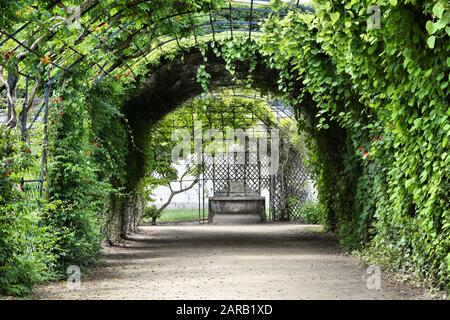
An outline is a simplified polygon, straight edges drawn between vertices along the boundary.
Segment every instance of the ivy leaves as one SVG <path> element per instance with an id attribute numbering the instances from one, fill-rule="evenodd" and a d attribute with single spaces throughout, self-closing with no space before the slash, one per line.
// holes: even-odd
<path id="1" fill-rule="evenodd" d="M 450 163 L 449 151 L 450 128 L 447 124 L 448 110 L 448 70 L 450 63 L 448 56 L 449 44 L 449 2 L 438 0 L 414 5 L 414 10 L 399 1 L 386 1 L 380 3 L 382 15 L 382 28 L 374 32 L 368 32 L 356 18 L 348 19 L 351 14 L 364 13 L 371 2 L 354 0 L 343 5 L 337 1 L 326 1 L 316 6 L 316 15 L 312 22 L 307 22 L 301 14 L 290 13 L 286 18 L 271 17 L 264 26 L 261 45 L 272 66 L 279 70 L 280 79 L 289 79 L 292 74 L 296 74 L 294 82 L 301 82 L 317 104 L 317 128 L 331 129 L 331 119 L 336 120 L 345 130 L 350 144 L 356 149 L 363 147 L 368 156 L 363 163 L 352 162 L 350 153 L 344 152 L 344 157 L 348 158 L 349 172 L 359 165 L 363 170 L 357 180 L 366 186 L 357 189 L 355 196 L 355 208 L 363 208 L 360 216 L 357 211 L 351 218 L 341 217 L 342 230 L 351 234 L 353 224 L 371 226 L 366 220 L 375 214 L 378 220 L 373 226 L 375 234 L 374 245 L 389 241 L 393 255 L 402 257 L 403 262 L 419 270 L 426 267 L 424 261 L 435 260 L 434 269 L 427 275 L 437 283 L 449 283 L 450 276 L 441 253 L 450 251 L 450 242 L 438 239 L 450 239 L 449 231 L 438 230 L 439 223 L 448 223 L 450 209 L 449 202 L 439 195 L 448 194 L 449 186 L 437 183 L 448 178 Z M 414 17 L 419 10 L 431 18 L 424 26 Z M 427 239 L 416 236 L 412 229 L 425 227 L 428 235 Z M 384 236 L 394 227 L 397 233 L 387 240 Z M 431 207 L 442 216 L 437 218 L 431 214 Z M 420 41 L 426 41 L 425 45 L 420 47 Z M 412 219 L 416 214 L 421 219 Z M 414 248 L 412 253 L 405 248 Z M 384 197 L 386 191 L 391 197 Z M 430 185 L 434 190 L 431 196 Z"/>
<path id="2" fill-rule="evenodd" d="M 201 86 L 204 92 L 207 92 L 208 90 L 209 84 L 211 77 L 211 75 L 206 71 L 206 67 L 205 65 L 201 65 L 197 70 L 196 77 L 197 81 Z"/>
<path id="3" fill-rule="evenodd" d="M 436 37 L 444 37 L 445 35 L 450 36 L 450 9 L 448 3 L 443 2 L 439 1 L 432 7 L 432 13 L 435 19 L 427 21 L 425 27 L 429 35 L 427 39 L 427 44 L 429 48 L 433 49 L 435 47 Z"/>
<path id="4" fill-rule="evenodd" d="M 340 16 L 340 13 L 338 12 L 334 12 L 330 14 L 331 22 L 332 25 L 337 24 L 335 23 L 339 20 Z"/>
<path id="5" fill-rule="evenodd" d="M 428 47 L 432 49 L 433 49 L 435 45 L 436 38 L 433 34 L 433 36 L 428 37 L 427 42 Z"/>

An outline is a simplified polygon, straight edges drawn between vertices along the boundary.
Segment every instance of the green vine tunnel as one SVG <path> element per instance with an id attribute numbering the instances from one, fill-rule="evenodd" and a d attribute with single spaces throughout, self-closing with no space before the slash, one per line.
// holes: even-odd
<path id="1" fill-rule="evenodd" d="M 94 86 L 103 82 L 136 83 L 141 85 L 125 103 L 123 108 L 133 140 L 127 142 L 126 177 L 126 191 L 132 193 L 138 189 L 142 176 L 139 169 L 146 163 L 141 151 L 145 146 L 148 132 L 156 121 L 189 99 L 201 93 L 203 88 L 197 81 L 196 72 L 202 65 L 211 74 L 209 89 L 236 85 L 236 79 L 245 82 L 251 75 L 253 88 L 281 95 L 294 107 L 297 119 L 308 133 L 317 152 L 314 157 L 329 227 L 338 231 L 342 238 L 355 233 L 350 245 L 367 243 L 375 236 L 375 250 L 387 250 L 394 264 L 416 270 L 442 287 L 447 288 L 450 270 L 449 209 L 444 199 L 449 186 L 448 173 L 448 115 L 448 82 L 445 76 L 445 52 L 448 48 L 448 34 L 442 33 L 447 26 L 448 8 L 439 0 L 422 4 L 387 1 L 381 5 L 387 12 L 389 28 L 405 19 L 412 23 L 401 36 L 382 31 L 378 34 L 382 42 L 364 29 L 361 20 L 354 24 L 355 12 L 366 14 L 365 3 L 331 4 L 319 2 L 318 23 L 310 28 L 311 19 L 289 14 L 298 11 L 311 16 L 313 9 L 300 6 L 286 6 L 274 12 L 260 1 L 170 1 L 155 3 L 142 0 L 126 2 L 88 0 L 69 2 L 80 5 L 81 29 L 67 28 L 60 18 L 66 16 L 69 1 L 46 1 L 37 5 L 31 0 L 19 2 L 23 9 L 30 4 L 36 5 L 24 18 L 12 16 L 10 20 L 2 20 L 0 46 L 8 78 L 7 95 L 29 95 L 29 86 L 38 85 L 37 94 L 44 97 L 42 111 L 48 110 L 51 93 L 69 85 L 72 78 L 78 77 Z M 140 198 L 133 195 L 127 199 L 112 197 L 113 216 L 119 219 L 120 229 L 112 232 L 124 236 L 138 214 Z M 356 147 L 367 157 L 366 147 L 380 142 L 387 148 L 374 146 L 375 151 L 385 152 L 369 164 L 354 156 Z M 232 57 L 231 61 L 217 53 L 225 45 L 235 43 L 240 58 Z M 256 22 L 272 16 L 287 17 L 284 23 L 269 18 L 262 31 Z M 338 23 L 362 35 L 358 39 L 337 28 Z M 245 46 L 261 36 L 264 46 L 253 46 L 250 50 Z M 342 48 L 334 38 L 344 39 L 348 47 Z M 438 159 L 431 154 L 430 147 L 440 151 Z M 426 237 L 417 236 L 417 228 L 425 231 Z M 230 62 L 234 65 L 236 76 L 230 75 Z M 71 118 L 79 121 L 84 116 L 80 114 Z M 430 162 L 436 174 L 429 173 Z M 63 119 L 69 129 L 70 119 Z M 378 79 L 370 82 L 371 73 Z M 429 175 L 417 173 L 421 168 Z M 419 89 L 416 82 L 426 84 Z M 430 120 L 437 122 L 430 129 Z M 427 123 L 421 130 L 420 123 Z"/>
<path id="2" fill-rule="evenodd" d="M 137 27 L 132 21 L 122 22 L 124 17 L 133 19 L 133 15 L 138 15 L 138 5 L 146 1 L 136 1 L 123 5 L 111 4 L 112 8 L 98 1 L 86 1 L 80 7 L 80 18 L 87 16 L 93 11 L 98 10 L 89 20 L 81 22 L 82 32 L 74 38 L 73 45 L 62 39 L 61 47 L 49 49 L 45 47 L 45 40 L 50 42 L 67 29 L 59 25 L 55 30 L 36 25 L 35 21 L 30 21 L 10 33 L 3 32 L 0 47 L 12 42 L 17 45 L 12 52 L 23 50 L 19 58 L 12 67 L 11 74 L 26 77 L 28 82 L 32 74 L 28 67 L 33 64 L 26 59 L 42 59 L 38 52 L 41 46 L 46 48 L 40 53 L 48 60 L 46 94 L 43 107 L 49 104 L 49 91 L 72 75 L 72 70 L 84 74 L 97 83 L 106 76 L 117 81 L 124 72 L 140 81 L 143 76 L 137 76 L 133 70 L 149 63 L 148 56 L 158 51 L 164 56 L 166 46 L 176 45 L 176 51 L 188 53 L 161 63 L 157 63 L 155 69 L 147 74 L 149 80 L 139 94 L 125 105 L 124 110 L 129 122 L 133 136 L 127 166 L 128 176 L 127 191 L 134 191 L 142 177 L 140 168 L 146 163 L 142 152 L 148 132 L 152 125 L 164 115 L 173 110 L 185 100 L 201 93 L 202 88 L 195 79 L 195 73 L 200 65 L 206 65 L 212 77 L 211 87 L 233 86 L 234 80 L 224 66 L 225 62 L 208 51 L 208 63 L 203 61 L 202 53 L 197 48 L 204 50 L 205 45 L 210 50 L 209 43 L 215 43 L 219 34 L 228 33 L 231 37 L 241 35 L 249 39 L 260 31 L 257 23 L 273 12 L 267 5 L 269 1 L 258 1 L 249 0 L 234 6 L 235 1 L 230 1 L 228 6 L 224 6 L 222 1 L 201 2 L 192 1 L 194 9 L 174 6 L 174 11 L 154 21 L 151 12 L 149 16 L 150 21 Z M 330 121 L 331 129 L 315 133 L 318 143 L 322 144 L 324 149 L 329 151 L 326 157 L 330 177 L 343 172 L 341 153 L 345 147 L 346 133 L 335 121 Z M 253 73 L 255 87 L 261 90 L 274 92 L 279 94 L 278 71 L 267 67 L 268 62 L 259 54 L 257 66 Z M 301 109 L 296 105 L 296 112 L 301 111 L 312 129 L 317 126 L 317 110 L 312 98 L 306 92 Z M 52 15 L 67 11 L 68 6 L 64 5 L 63 1 L 53 1 L 45 10 Z M 16 38 L 23 32 L 31 30 L 40 36 L 34 45 L 28 46 L 28 41 L 21 41 Z M 119 212 L 122 237 L 132 227 L 130 223 L 135 219 Z M 314 9 L 297 4 L 293 6 L 287 6 L 276 14 L 281 17 L 285 16 L 289 10 L 298 10 L 311 14 Z M 240 62 L 237 79 L 248 79 L 249 64 Z M 91 48 L 88 54 L 82 54 L 78 48 L 88 41 L 90 36 L 97 44 Z M 151 36 L 145 50 L 138 45 L 136 39 L 150 32 Z M 181 30 L 173 29 L 172 19 L 186 19 L 187 27 Z M 331 228 L 336 226 L 334 209 L 328 213 L 328 221 Z M 116 206 L 116 210 L 122 211 L 125 205 L 139 211 L 139 206 L 127 203 Z M 196 14 L 207 19 L 206 23 L 196 24 L 192 16 Z M 167 25 L 161 35 L 156 31 L 165 23 Z M 240 20 L 233 20 L 233 15 L 236 11 L 240 16 Z M 183 38 L 195 40 L 183 45 Z M 133 216 L 138 216 L 140 212 L 126 211 Z M 131 47 L 135 48 L 130 54 L 123 53 Z M 301 88 L 297 88 L 293 96 L 300 94 Z M 132 203 L 138 200 L 134 197 L 130 197 Z M 40 107 L 37 117 L 45 108 Z M 144 113 L 139 106 L 146 106 Z M 200 42 L 202 35 L 207 41 Z M 98 51 L 103 55 L 99 60 Z M 352 186 L 347 185 L 349 193 Z M 98 61 L 105 61 L 101 66 Z"/>
<path id="3" fill-rule="evenodd" d="M 129 156 L 128 167 L 128 179 L 130 191 L 137 187 L 144 174 L 141 168 L 145 167 L 145 154 L 141 151 L 146 149 L 146 144 L 149 140 L 148 135 L 153 125 L 166 114 L 173 111 L 184 102 L 202 93 L 202 88 L 196 78 L 196 72 L 200 66 L 204 65 L 211 76 L 209 87 L 211 91 L 221 88 L 234 86 L 236 82 L 226 68 L 226 64 L 223 58 L 217 57 L 211 48 L 203 55 L 197 48 L 193 47 L 179 52 L 176 57 L 170 60 L 161 62 L 155 70 L 150 72 L 150 76 L 132 99 L 125 104 L 124 111 L 133 134 L 134 144 Z M 330 121 L 331 127 L 328 131 L 321 131 L 316 133 L 320 138 L 321 143 L 326 144 L 333 166 L 329 169 L 336 172 L 342 171 L 342 160 L 340 156 L 340 151 L 345 141 L 345 132 L 336 122 Z M 260 92 L 270 93 L 280 96 L 277 80 L 277 71 L 267 67 L 267 63 L 261 55 L 257 53 L 259 58 L 255 68 L 252 73 L 252 88 Z M 303 118 L 307 118 L 309 127 L 315 128 L 317 124 L 317 109 L 311 98 L 307 94 L 301 106 L 296 106 L 295 110 L 301 113 Z M 246 61 L 236 64 L 236 77 L 238 81 L 245 81 L 249 75 L 249 63 Z M 328 219 L 330 227 L 335 225 L 333 213 L 330 212 Z M 130 226 L 123 226 L 122 234 L 126 233 Z M 139 211 L 131 214 L 138 216 L 142 214 Z M 135 221 L 131 217 L 125 221 Z M 203 61 L 205 55 L 208 62 Z M 331 171 L 327 174 L 332 175 Z"/>
<path id="4" fill-rule="evenodd" d="M 125 23 L 121 22 L 124 16 L 136 14 L 135 8 L 145 1 L 134 1 L 122 6 L 110 8 L 98 1 L 87 1 L 80 6 L 81 31 L 72 44 L 63 39 L 61 47 L 52 48 L 39 54 L 40 46 L 45 47 L 45 41 L 52 42 L 65 28 L 47 30 L 31 20 L 10 33 L 2 32 L 0 47 L 13 43 L 17 45 L 11 52 L 22 51 L 10 67 L 10 76 L 15 77 L 26 77 L 27 83 L 33 81 L 29 66 L 33 64 L 27 60 L 47 58 L 48 76 L 43 107 L 38 109 L 35 119 L 48 107 L 51 89 L 71 76 L 72 71 L 90 74 L 91 81 L 97 82 L 106 77 L 117 81 L 124 72 L 138 78 L 133 70 L 139 65 L 148 63 L 148 56 L 159 50 L 164 56 L 164 47 L 174 44 L 179 51 L 195 51 L 195 53 L 184 55 L 188 61 L 178 63 L 174 62 L 169 66 L 162 63 L 157 64 L 155 72 L 150 71 L 149 87 L 144 87 L 141 94 L 126 104 L 124 110 L 133 133 L 133 145 L 130 149 L 127 171 L 129 172 L 127 190 L 132 191 L 138 184 L 145 160 L 142 153 L 150 126 L 185 100 L 201 93 L 202 88 L 195 79 L 195 73 L 200 66 L 206 64 L 212 76 L 211 86 L 232 86 L 234 80 L 224 67 L 225 62 L 210 52 L 208 64 L 204 62 L 201 52 L 194 47 L 206 47 L 224 32 L 232 36 L 245 36 L 250 40 L 253 34 L 260 32 L 257 22 L 268 16 L 272 11 L 268 5 L 269 1 L 251 1 L 241 3 L 230 1 L 226 7 L 222 1 L 203 2 L 199 9 L 185 8 L 180 4 L 174 6 L 175 11 L 154 21 L 150 13 L 150 22 L 137 27 L 129 21 Z M 277 75 L 276 70 L 264 70 L 264 63 L 260 63 L 254 73 L 256 86 L 276 92 L 277 84 L 273 82 Z M 62 1 L 53 1 L 45 10 L 53 15 L 61 14 L 61 9 L 66 10 L 71 7 Z M 30 46 L 27 40 L 23 41 L 18 40 L 19 36 L 26 31 L 41 34 L 37 41 Z M 299 10 L 311 13 L 313 9 L 297 4 L 293 6 L 287 6 L 277 15 L 284 16 L 288 10 Z M 150 40 L 144 51 L 137 43 L 136 38 L 151 31 Z M 88 54 L 82 54 L 78 48 L 90 41 L 89 36 L 97 42 Z M 133 217 L 122 217 L 120 220 L 122 235 L 126 234 Z M 185 19 L 189 22 L 183 30 L 174 30 L 172 19 Z M 250 68 L 243 62 L 238 78 L 244 79 L 249 76 L 242 73 Z M 94 60 L 97 51 L 102 51 L 103 66 Z M 157 29 L 166 23 L 169 28 L 158 35 Z M 195 24 L 195 13 L 201 21 L 206 16 L 206 22 Z M 152 106 L 143 112 L 135 106 Z M 195 41 L 185 44 L 181 43 L 184 37 Z M 131 54 L 124 53 L 130 46 L 134 49 Z M 84 17 L 89 15 L 89 20 L 83 21 Z M 119 206 L 117 210 L 123 210 L 123 206 Z M 138 216 L 139 212 L 130 214 Z M 266 83 L 269 78 L 272 83 Z M 94 9 L 99 11 L 93 14 Z M 179 57 L 182 62 L 184 57 Z"/>

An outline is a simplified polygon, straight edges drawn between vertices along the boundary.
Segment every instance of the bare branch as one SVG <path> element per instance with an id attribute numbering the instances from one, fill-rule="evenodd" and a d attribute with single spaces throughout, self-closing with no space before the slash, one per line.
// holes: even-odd
<path id="1" fill-rule="evenodd" d="M 27 124 L 28 114 L 31 109 L 34 105 L 36 93 L 41 84 L 41 80 L 39 78 L 35 83 L 28 95 L 26 101 L 24 101 L 24 105 L 22 110 L 19 116 L 20 116 L 21 120 L 20 119 L 21 127 L 21 135 L 22 141 L 27 141 Z"/>
<path id="2" fill-rule="evenodd" d="M 27 104 L 27 112 L 32 108 L 36 94 L 38 88 L 40 87 L 41 83 L 41 79 L 38 79 L 34 86 L 33 87 L 29 96 L 29 98 Z"/>
<path id="3" fill-rule="evenodd" d="M 191 189 L 197 184 L 199 180 L 199 176 L 197 176 L 191 183 L 190 185 L 186 187 L 176 191 L 172 191 L 171 194 L 168 199 L 158 210 L 160 212 L 164 211 L 165 208 L 170 204 L 173 199 L 175 195 L 185 192 Z"/>
<path id="4" fill-rule="evenodd" d="M 17 83 L 17 78 L 13 76 L 15 75 L 9 74 L 8 75 L 8 80 L 5 79 L 3 75 L 4 69 L 4 67 L 0 67 L 0 82 L 1 82 L 5 85 L 6 89 L 6 96 L 8 108 L 9 114 L 10 112 L 10 117 L 7 122 L 6 126 L 11 129 L 15 127 L 17 123 L 17 116 L 16 111 L 13 94 L 14 89 Z"/>

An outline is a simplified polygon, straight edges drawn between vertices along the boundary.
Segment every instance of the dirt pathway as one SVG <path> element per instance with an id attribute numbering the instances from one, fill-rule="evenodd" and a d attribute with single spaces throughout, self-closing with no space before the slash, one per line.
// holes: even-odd
<path id="1" fill-rule="evenodd" d="M 292 224 L 266 224 L 264 225 L 230 226 L 204 225 L 174 225 L 141 227 L 138 234 L 132 235 L 124 247 L 105 248 L 104 261 L 101 266 L 82 279 L 81 289 L 77 291 L 69 291 L 64 282 L 38 287 L 35 296 L 40 299 L 423 299 L 427 297 L 419 292 L 383 279 L 381 290 L 368 290 L 366 283 L 366 273 L 358 264 L 354 258 L 341 254 L 333 236 L 321 233 L 321 227 Z"/>

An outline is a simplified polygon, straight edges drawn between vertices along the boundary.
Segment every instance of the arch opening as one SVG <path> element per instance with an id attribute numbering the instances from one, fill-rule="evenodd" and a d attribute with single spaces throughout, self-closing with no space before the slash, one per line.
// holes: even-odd
<path id="1" fill-rule="evenodd" d="M 256 63 L 251 67 L 251 61 L 239 61 L 233 62 L 234 77 L 230 72 L 226 61 L 215 52 L 219 48 L 208 45 L 205 53 L 194 47 L 179 51 L 174 58 L 166 60 L 162 59 L 161 64 L 155 69 L 133 97 L 127 101 L 124 108 L 134 139 L 134 146 L 130 150 L 128 165 L 128 187 L 133 196 L 129 201 L 134 204 L 139 202 L 139 207 L 128 203 L 124 207 L 132 207 L 134 210 L 124 210 L 128 216 L 122 221 L 133 222 L 122 226 L 122 235 L 136 226 L 137 217 L 142 216 L 145 202 L 136 190 L 143 190 L 142 182 L 146 160 L 143 152 L 146 148 L 152 128 L 167 115 L 191 99 L 202 95 L 203 89 L 201 84 L 197 77 L 197 73 L 200 68 L 204 68 L 209 73 L 208 91 L 213 93 L 228 88 L 241 88 L 250 87 L 264 98 L 268 95 L 283 99 L 283 93 L 279 91 L 278 75 L 277 71 L 268 67 L 268 63 L 262 55 L 256 52 Z M 292 115 L 301 126 L 300 131 L 312 141 L 309 147 L 319 143 L 328 147 L 326 158 L 334 167 L 326 175 L 330 177 L 337 172 L 342 172 L 343 165 L 340 151 L 345 147 L 345 130 L 336 123 L 330 122 L 331 129 L 324 131 L 317 131 L 317 111 L 311 98 L 306 97 L 301 105 L 291 107 Z M 331 228 L 335 228 L 334 215 L 330 209 L 326 214 L 326 221 Z M 300 94 L 302 90 L 301 87 L 292 91 L 293 95 Z M 328 187 L 333 187 L 331 182 Z M 320 171 L 316 168 L 316 174 Z M 351 188 L 350 182 L 348 188 Z"/>

